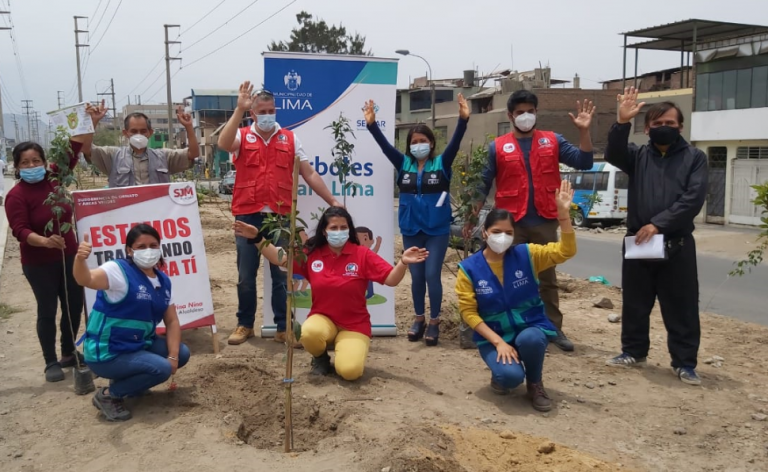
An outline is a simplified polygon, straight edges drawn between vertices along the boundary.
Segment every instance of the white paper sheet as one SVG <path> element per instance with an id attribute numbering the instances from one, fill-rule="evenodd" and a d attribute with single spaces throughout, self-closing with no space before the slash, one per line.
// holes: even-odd
<path id="1" fill-rule="evenodd" d="M 638 245 L 635 242 L 636 238 L 632 236 L 625 237 L 625 259 L 663 259 L 665 254 L 664 251 L 664 240 L 663 235 L 659 234 L 652 236 L 651 240 L 645 243 Z"/>

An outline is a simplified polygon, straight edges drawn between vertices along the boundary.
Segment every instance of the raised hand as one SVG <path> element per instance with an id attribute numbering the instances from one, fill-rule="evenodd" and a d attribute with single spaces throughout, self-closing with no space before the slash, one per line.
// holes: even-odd
<path id="1" fill-rule="evenodd" d="M 184 106 L 179 105 L 176 111 L 177 117 L 180 124 L 186 128 L 192 126 L 192 116 L 184 111 Z"/>
<path id="2" fill-rule="evenodd" d="M 570 211 L 573 199 L 574 192 L 569 181 L 567 180 L 562 180 L 560 188 L 556 191 L 555 196 L 557 208 L 560 215 L 565 217 L 570 215 Z"/>
<path id="3" fill-rule="evenodd" d="M 401 260 L 406 264 L 417 264 L 423 262 L 428 257 L 429 253 L 426 249 L 420 248 L 414 246 L 406 250 L 402 255 Z"/>
<path id="4" fill-rule="evenodd" d="M 637 103 L 638 91 L 633 87 L 626 87 L 623 96 L 618 94 L 617 99 L 619 103 L 619 109 L 618 113 L 619 115 L 618 122 L 622 124 L 629 123 L 642 109 L 646 102 Z"/>
<path id="5" fill-rule="evenodd" d="M 233 225 L 233 229 L 236 236 L 242 237 L 248 239 L 253 239 L 257 237 L 258 233 L 258 229 L 254 226 L 246 223 L 242 221 L 236 221 Z"/>
<path id="6" fill-rule="evenodd" d="M 459 115 L 461 119 L 466 120 L 470 117 L 470 110 L 467 102 L 462 93 L 458 94 L 459 111 Z"/>
<path id="7" fill-rule="evenodd" d="M 253 86 L 250 81 L 246 81 L 239 86 L 239 93 L 237 103 L 237 108 L 247 111 L 251 109 L 254 102 L 253 91 Z"/>
<path id="8" fill-rule="evenodd" d="M 368 100 L 365 104 L 363 108 L 365 120 L 368 125 L 374 124 L 376 121 L 375 108 L 375 104 L 373 100 Z"/>
<path id="9" fill-rule="evenodd" d="M 90 255 L 92 250 L 92 246 L 89 241 L 89 235 L 85 234 L 83 238 L 83 241 L 80 243 L 76 257 L 83 260 L 87 259 Z"/>
<path id="10" fill-rule="evenodd" d="M 105 107 L 105 100 L 101 100 L 103 101 L 95 106 L 89 103 L 86 104 L 86 112 L 91 118 L 93 123 L 94 129 L 98 123 L 105 117 L 108 112 L 108 108 Z"/>
<path id="11" fill-rule="evenodd" d="M 585 99 L 583 103 L 577 100 L 576 115 L 569 113 L 569 115 L 574 125 L 581 130 L 588 130 L 591 124 L 591 120 L 594 115 L 596 108 L 591 100 Z"/>

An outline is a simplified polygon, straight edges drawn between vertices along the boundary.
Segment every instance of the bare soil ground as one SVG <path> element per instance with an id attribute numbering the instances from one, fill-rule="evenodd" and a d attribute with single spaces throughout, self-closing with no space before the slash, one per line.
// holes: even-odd
<path id="1" fill-rule="evenodd" d="M 35 301 L 20 269 L 18 245 L 9 238 L 0 286 L 0 301 L 21 311 L 0 317 L 0 471 L 112 471 L 161 470 L 168 472 L 195 470 L 350 471 L 620 471 L 768 471 L 768 403 L 768 329 L 710 314 L 702 314 L 703 333 L 700 371 L 705 385 L 699 388 L 682 385 L 670 372 L 663 325 L 654 312 L 651 330 L 652 347 L 648 368 L 633 370 L 604 367 L 604 360 L 620 350 L 620 325 L 607 322 L 607 314 L 621 311 L 620 290 L 562 276 L 562 303 L 568 335 L 576 342 L 576 353 L 566 354 L 551 346 L 545 365 L 545 383 L 557 407 L 548 414 L 535 413 L 525 398 L 523 386 L 508 397 L 498 397 L 489 390 L 489 372 L 475 351 L 459 349 L 453 273 L 446 267 L 443 333 L 438 347 L 428 349 L 421 343 L 409 343 L 404 336 L 374 339 L 364 377 L 351 384 L 332 376 L 312 382 L 307 373 L 311 357 L 303 351 L 296 351 L 293 388 L 295 453 L 283 454 L 284 347 L 267 339 L 253 339 L 241 346 L 226 346 L 226 337 L 236 324 L 235 251 L 227 208 L 205 203 L 201 209 L 217 320 L 222 333 L 220 357 L 214 355 L 207 329 L 184 332 L 183 338 L 193 351 L 192 362 L 175 376 L 179 389 L 173 393 L 159 385 L 151 395 L 129 403 L 135 417 L 127 423 L 109 424 L 98 417 L 89 396 L 74 396 L 71 372 L 62 383 L 45 384 L 41 355 L 35 332 Z M 397 324 L 403 334 L 412 320 L 408 278 L 397 288 Z M 592 307 L 596 296 L 613 300 L 613 311 Z M 716 355 L 725 358 L 720 367 L 702 362 Z M 450 254 L 447 265 L 454 271 L 458 256 Z"/>

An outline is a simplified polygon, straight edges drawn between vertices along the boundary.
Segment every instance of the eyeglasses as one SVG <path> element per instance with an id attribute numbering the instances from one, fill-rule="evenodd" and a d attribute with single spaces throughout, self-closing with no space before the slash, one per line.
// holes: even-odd
<path id="1" fill-rule="evenodd" d="M 263 97 L 274 97 L 274 93 L 266 89 L 262 89 L 254 92 L 253 96 L 256 97 L 256 96 Z"/>

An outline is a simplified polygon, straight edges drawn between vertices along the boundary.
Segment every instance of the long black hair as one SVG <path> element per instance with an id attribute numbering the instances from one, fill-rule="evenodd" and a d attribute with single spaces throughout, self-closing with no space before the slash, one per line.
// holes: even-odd
<path id="1" fill-rule="evenodd" d="M 433 158 L 436 146 L 436 140 L 435 136 L 433 132 L 427 125 L 423 124 L 418 124 L 409 129 L 407 136 L 406 150 L 405 155 L 415 160 L 415 157 L 411 154 L 410 147 L 413 134 L 417 133 L 422 134 L 427 137 L 429 141 L 431 146 L 430 153 L 428 157 L 429 159 Z"/>
<path id="2" fill-rule="evenodd" d="M 347 210 L 341 207 L 330 207 L 324 211 L 319 220 L 317 227 L 315 231 L 315 235 L 307 240 L 304 246 L 308 254 L 327 245 L 328 243 L 325 233 L 330 218 L 335 217 L 341 217 L 346 219 L 349 230 L 349 242 L 360 245 L 356 230 L 351 216 Z"/>
<path id="3" fill-rule="evenodd" d="M 29 150 L 33 150 L 38 152 L 43 162 L 44 167 L 46 164 L 45 151 L 38 143 L 30 141 L 26 141 L 18 144 L 13 149 L 12 153 L 15 172 L 15 178 L 20 180 L 20 171 L 19 166 L 21 159 L 23 153 Z"/>
<path id="4" fill-rule="evenodd" d="M 132 257 L 128 255 L 128 248 L 131 248 L 138 238 L 143 235 L 147 235 L 155 238 L 160 244 L 161 240 L 160 233 L 153 227 L 146 224 L 137 224 L 127 233 L 126 240 L 125 253 L 128 260 L 133 263 Z M 165 264 L 162 255 L 157 265 L 158 268 L 163 268 Z"/>

